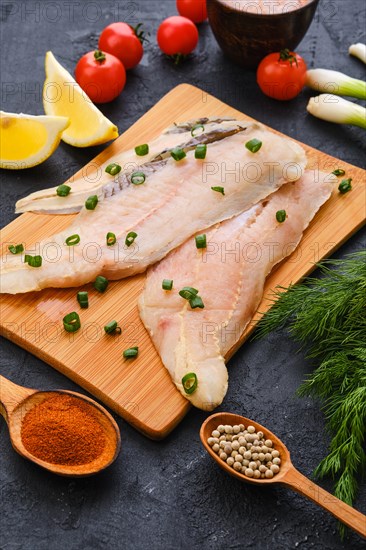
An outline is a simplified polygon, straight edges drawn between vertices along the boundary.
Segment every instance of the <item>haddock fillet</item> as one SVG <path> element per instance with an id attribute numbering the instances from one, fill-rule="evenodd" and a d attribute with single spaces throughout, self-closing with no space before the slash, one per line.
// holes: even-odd
<path id="1" fill-rule="evenodd" d="M 139 300 L 140 315 L 166 368 L 179 391 L 197 407 L 206 410 L 212 410 L 221 403 L 227 391 L 228 377 L 224 356 L 237 341 L 252 318 L 262 298 L 265 279 L 275 265 L 294 250 L 301 239 L 303 232 L 321 206 L 330 197 L 336 177 L 322 173 L 315 179 L 313 172 L 307 172 L 299 181 L 282 186 L 280 190 L 245 212 L 206 231 L 207 249 L 202 251 L 196 248 L 194 236 L 148 271 L 145 288 Z M 192 287 L 198 290 L 204 304 L 204 309 L 192 309 L 187 301 L 177 293 L 184 287 Z M 197 376 L 198 384 L 195 392 L 188 396 L 183 387 L 182 378 L 190 372 Z M 162 290 L 162 279 L 174 280 L 172 291 Z M 276 220 L 276 212 L 280 210 L 285 210 L 288 216 L 282 224 Z"/>
<path id="2" fill-rule="evenodd" d="M 83 209 L 67 229 L 36 244 L 31 251 L 24 253 L 42 256 L 42 267 L 32 267 L 24 262 L 24 255 L 2 257 L 0 280 L 1 292 L 14 294 L 40 290 L 47 287 L 74 287 L 90 282 L 98 275 L 104 275 L 109 279 L 116 280 L 141 272 L 181 244 L 191 235 L 216 223 L 234 216 L 247 209 L 276 190 L 288 180 L 296 180 L 301 176 L 306 164 L 306 157 L 302 148 L 291 140 L 278 136 L 257 123 L 248 123 L 247 127 L 240 132 L 208 145 L 206 160 L 195 159 L 194 150 L 188 151 L 186 158 L 177 162 L 171 157 L 140 166 L 147 179 L 140 185 L 131 184 L 131 177 L 124 174 L 122 184 L 113 188 L 113 194 L 98 204 L 94 210 Z M 260 140 L 263 147 L 253 154 L 245 145 L 253 139 Z M 107 247 L 106 240 L 107 233 L 115 233 L 117 243 Z M 74 246 L 67 246 L 66 240 L 75 234 L 81 240 Z M 132 233 L 135 241 L 127 247 L 126 238 Z M 225 195 L 211 189 L 218 186 L 224 187 Z"/>

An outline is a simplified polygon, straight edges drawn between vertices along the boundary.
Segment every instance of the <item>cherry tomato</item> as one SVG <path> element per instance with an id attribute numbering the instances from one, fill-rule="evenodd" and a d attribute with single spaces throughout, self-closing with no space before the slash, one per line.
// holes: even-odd
<path id="1" fill-rule="evenodd" d="M 135 29 L 126 23 L 122 22 L 117 22 L 109 25 L 103 30 L 100 36 L 98 47 L 103 51 L 110 53 L 119 59 L 123 64 L 126 70 L 134 67 L 140 62 L 143 55 L 143 47 L 141 42 L 143 34 L 142 31 L 138 31 L 139 25 Z"/>
<path id="2" fill-rule="evenodd" d="M 180 16 L 171 16 L 163 21 L 158 28 L 157 37 L 158 44 L 160 48 L 165 54 L 173 56 L 181 56 L 187 55 L 193 51 L 197 45 L 199 36 L 198 31 L 194 23 L 188 18 Z"/>
<path id="3" fill-rule="evenodd" d="M 301 91 L 305 84 L 307 67 L 303 58 L 294 52 L 287 50 L 282 50 L 281 52 L 269 54 L 260 63 L 257 70 L 257 82 L 263 93 L 278 100 L 290 100 L 297 96 Z"/>
<path id="4" fill-rule="evenodd" d="M 186 17 L 195 23 L 201 23 L 207 19 L 207 11 L 206 0 L 176 0 L 177 9 L 180 15 Z"/>
<path id="5" fill-rule="evenodd" d="M 125 86 L 126 78 L 126 72 L 124 67 L 120 60 L 113 55 L 98 50 L 89 52 L 82 57 L 77 64 L 75 70 L 75 77 L 77 82 L 94 103 L 105 103 L 113 100 L 119 95 Z"/>

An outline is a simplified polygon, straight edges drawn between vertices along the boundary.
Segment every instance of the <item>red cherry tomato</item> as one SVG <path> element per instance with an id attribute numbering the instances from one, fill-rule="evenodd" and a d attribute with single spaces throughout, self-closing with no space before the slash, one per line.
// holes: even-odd
<path id="1" fill-rule="evenodd" d="M 75 70 L 75 77 L 77 82 L 94 103 L 105 103 L 113 100 L 120 94 L 124 87 L 126 82 L 126 72 L 124 67 L 120 60 L 113 55 L 96 50 L 89 52 L 82 57 L 77 64 Z"/>
<path id="2" fill-rule="evenodd" d="M 207 19 L 207 11 L 206 0 L 176 0 L 177 9 L 180 15 L 186 17 L 195 23 L 201 23 Z"/>
<path id="3" fill-rule="evenodd" d="M 123 64 L 126 70 L 134 67 L 140 62 L 143 55 L 143 47 L 140 38 L 142 35 L 141 30 L 138 37 L 135 29 L 126 23 L 122 22 L 117 22 L 109 25 L 103 30 L 100 36 L 98 47 L 103 51 L 110 53 L 119 59 Z"/>
<path id="4" fill-rule="evenodd" d="M 287 50 L 282 50 L 281 52 L 269 54 L 260 63 L 257 70 L 257 82 L 263 93 L 270 97 L 280 100 L 288 100 L 292 99 L 298 95 L 304 87 L 305 83 L 307 67 L 303 58 L 294 52 Z"/>
<path id="5" fill-rule="evenodd" d="M 157 34 L 157 39 L 159 47 L 165 54 L 173 56 L 182 55 L 187 55 L 193 51 L 197 45 L 199 36 L 197 28 L 193 22 L 185 17 L 177 16 L 173 16 L 164 20 L 159 26 Z"/>

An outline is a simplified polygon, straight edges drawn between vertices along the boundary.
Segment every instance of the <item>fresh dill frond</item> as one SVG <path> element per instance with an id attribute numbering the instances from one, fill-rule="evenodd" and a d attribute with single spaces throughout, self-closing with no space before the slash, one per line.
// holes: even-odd
<path id="1" fill-rule="evenodd" d="M 335 480 L 334 495 L 352 506 L 357 493 L 358 481 L 366 467 L 365 439 L 366 435 L 366 250 L 350 254 L 343 260 L 326 260 L 320 264 L 320 278 L 307 278 L 303 283 L 286 288 L 280 287 L 275 291 L 271 308 L 258 323 L 255 338 L 260 338 L 277 329 L 287 327 L 291 337 L 307 349 L 307 357 L 318 358 L 319 365 L 300 387 L 297 393 L 301 396 L 311 396 L 321 398 L 327 427 L 332 437 L 328 455 L 320 463 L 314 473 L 319 479 L 329 475 Z"/>

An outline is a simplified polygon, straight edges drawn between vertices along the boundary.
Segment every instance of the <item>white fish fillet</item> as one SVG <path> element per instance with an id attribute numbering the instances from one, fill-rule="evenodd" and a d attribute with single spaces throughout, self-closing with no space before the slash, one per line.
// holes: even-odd
<path id="1" fill-rule="evenodd" d="M 65 197 L 59 197 L 56 192 L 56 187 L 41 190 L 33 193 L 19 200 L 16 204 L 16 214 L 29 211 L 47 214 L 66 214 L 79 212 L 90 195 L 96 194 L 102 200 L 104 195 L 108 196 L 108 189 L 105 194 L 103 189 L 115 180 L 105 172 L 105 168 L 112 162 L 118 163 L 124 170 L 130 171 L 162 154 L 172 148 L 192 140 L 191 129 L 197 124 L 204 124 L 204 133 L 222 132 L 239 124 L 248 125 L 248 121 L 234 121 L 233 119 L 205 118 L 176 124 L 164 130 L 161 135 L 149 142 L 149 154 L 139 157 L 135 152 L 134 148 L 117 154 L 103 163 L 95 167 L 96 171 L 83 170 L 82 175 L 77 178 L 73 177 L 66 182 L 71 188 L 70 194 Z"/>
<path id="2" fill-rule="evenodd" d="M 210 411 L 221 403 L 227 391 L 228 377 L 224 356 L 237 341 L 254 314 L 262 298 L 265 279 L 273 267 L 296 248 L 305 229 L 320 207 L 330 196 L 336 177 L 321 173 L 319 180 L 315 180 L 313 172 L 307 172 L 299 181 L 282 186 L 280 190 L 247 211 L 206 231 L 207 251 L 197 250 L 193 237 L 148 271 L 145 289 L 139 300 L 140 315 L 166 368 L 179 391 L 197 407 Z M 191 309 L 190 304 L 177 293 L 186 285 L 197 289 L 204 304 L 204 309 Z M 193 371 L 198 379 L 197 390 L 190 395 L 186 394 L 182 385 L 182 378 Z M 171 279 L 175 282 L 172 291 L 162 291 L 162 279 Z M 286 210 L 287 218 L 282 224 L 276 221 L 277 210 Z"/>
<path id="3" fill-rule="evenodd" d="M 144 165 L 146 180 L 142 185 L 130 185 L 116 190 L 116 194 L 104 199 L 94 210 L 83 209 L 67 229 L 38 243 L 37 247 L 43 259 L 42 267 L 34 268 L 23 263 L 20 256 L 7 255 L 1 265 L 1 292 L 13 294 L 38 290 L 48 287 L 63 287 L 78 286 L 91 281 L 99 274 L 115 280 L 144 271 L 147 267 L 163 258 L 167 253 L 181 244 L 192 234 L 225 219 L 230 218 L 247 209 L 276 190 L 288 180 L 296 180 L 301 176 L 306 164 L 306 157 L 302 148 L 294 142 L 271 132 L 254 122 L 241 132 L 207 146 L 207 155 L 204 161 L 195 159 L 193 151 L 189 151 L 186 158 L 177 162 L 170 157 L 161 161 Z M 257 153 L 251 153 L 244 144 L 255 138 L 262 141 L 263 145 Z M 80 235 L 80 244 L 70 247 L 65 245 L 66 238 L 75 234 Z M 106 235 L 110 231 L 118 237 L 115 246 L 106 246 Z M 125 246 L 125 238 L 129 232 L 135 232 L 137 236 L 132 246 Z M 225 196 L 212 190 L 211 186 L 224 186 Z"/>

